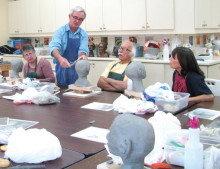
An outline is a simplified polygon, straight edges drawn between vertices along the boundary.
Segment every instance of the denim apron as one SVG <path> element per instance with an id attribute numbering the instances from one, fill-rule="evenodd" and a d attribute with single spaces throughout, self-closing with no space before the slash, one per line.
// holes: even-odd
<path id="1" fill-rule="evenodd" d="M 29 74 L 29 70 L 30 68 L 28 63 L 28 68 L 26 73 L 26 77 L 31 78 L 36 78 L 37 80 L 37 72 L 36 74 L 37 68 L 37 57 L 36 59 L 35 68 L 35 72 L 30 72 Z"/>
<path id="2" fill-rule="evenodd" d="M 63 68 L 58 61 L 55 68 L 56 72 L 56 77 L 59 85 L 67 87 L 68 85 L 72 84 L 76 83 L 75 82 L 78 78 L 78 76 L 75 70 L 75 66 L 73 66 L 69 68 Z M 66 50 L 65 50 L 63 55 L 61 55 L 69 61 L 69 62 L 73 62 L 78 59 L 78 52 L 80 45 L 80 32 L 79 34 L 79 38 L 75 39 L 69 38 L 69 31 L 67 34 L 67 45 Z"/>
<path id="3" fill-rule="evenodd" d="M 111 78 L 116 80 L 123 81 L 123 80 L 125 76 L 125 71 L 121 74 L 115 73 L 110 71 L 108 77 L 109 78 Z M 111 69 L 112 70 L 119 62 L 115 64 L 114 64 Z M 128 65 L 131 63 L 130 61 Z"/>

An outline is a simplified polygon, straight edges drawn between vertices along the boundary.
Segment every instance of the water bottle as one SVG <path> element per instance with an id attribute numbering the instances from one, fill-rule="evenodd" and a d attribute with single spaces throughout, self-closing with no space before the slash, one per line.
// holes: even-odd
<path id="1" fill-rule="evenodd" d="M 163 54 L 163 60 L 169 60 L 169 51 L 168 44 L 166 44 L 164 45 Z"/>

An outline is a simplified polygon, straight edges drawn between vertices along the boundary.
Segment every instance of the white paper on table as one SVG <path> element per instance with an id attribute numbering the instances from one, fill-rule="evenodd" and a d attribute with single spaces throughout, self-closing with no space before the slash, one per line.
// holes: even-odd
<path id="1" fill-rule="evenodd" d="M 17 85 L 13 85 L 6 83 L 0 83 L 0 86 L 12 88 L 16 86 Z"/>
<path id="2" fill-rule="evenodd" d="M 202 108 L 198 108 L 196 109 L 185 114 L 186 115 L 189 113 L 190 118 L 191 117 L 196 116 L 199 118 L 204 119 L 213 120 L 219 117 L 220 115 L 220 111 L 208 109 Z"/>
<path id="3" fill-rule="evenodd" d="M 113 109 L 113 105 L 111 104 L 97 102 L 93 102 L 93 103 L 88 104 L 81 107 L 81 108 L 92 109 L 105 111 L 109 111 Z"/>
<path id="4" fill-rule="evenodd" d="M 10 100 L 14 100 L 14 96 L 16 95 L 12 95 L 10 96 L 2 96 L 2 98 Z"/>
<path id="5" fill-rule="evenodd" d="M 0 94 L 10 92 L 14 90 L 8 89 L 0 89 Z"/>
<path id="6" fill-rule="evenodd" d="M 85 129 L 71 135 L 73 137 L 81 138 L 84 139 L 97 142 L 103 143 L 107 143 L 106 135 L 109 133 L 109 130 L 107 129 L 95 127 L 91 126 L 92 127 L 89 127 Z"/>

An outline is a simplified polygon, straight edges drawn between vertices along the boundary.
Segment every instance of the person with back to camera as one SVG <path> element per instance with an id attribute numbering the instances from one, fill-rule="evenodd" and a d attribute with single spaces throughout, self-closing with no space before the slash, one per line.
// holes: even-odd
<path id="1" fill-rule="evenodd" d="M 88 47 L 88 36 L 87 34 L 80 26 L 86 17 L 86 13 L 84 9 L 80 6 L 76 6 L 76 7 L 70 10 L 69 17 L 69 23 L 61 27 L 57 30 L 56 31 L 49 45 L 51 56 L 55 58 L 57 60 L 56 63 L 56 75 L 57 81 L 59 86 L 63 86 L 66 87 L 70 84 L 74 84 L 78 76 L 75 70 L 75 66 L 71 66 L 70 63 L 72 63 L 78 59 L 83 59 L 88 60 L 87 56 L 88 56 L 89 52 Z"/>
<path id="2" fill-rule="evenodd" d="M 98 46 L 98 53 L 97 57 L 109 57 L 109 55 L 106 51 L 107 47 L 107 44 L 104 42 L 100 42 Z"/>
<path id="3" fill-rule="evenodd" d="M 110 63 L 108 65 L 105 70 L 100 77 L 98 82 L 97 85 L 99 87 L 103 90 L 107 91 L 111 91 L 122 92 L 126 89 L 127 89 L 127 82 L 128 78 L 125 74 L 125 70 L 128 65 L 131 61 L 133 56 L 135 56 L 135 48 L 132 42 L 126 41 L 127 42 L 123 42 L 120 47 L 118 52 L 119 57 L 119 61 L 117 60 Z"/>
<path id="4" fill-rule="evenodd" d="M 172 51 L 172 55 L 170 58 L 170 67 L 176 70 L 174 71 L 173 76 L 173 80 L 172 91 L 177 92 L 190 93 L 190 96 L 189 101 L 199 102 L 204 101 L 212 101 L 214 100 L 214 96 L 211 91 L 205 83 L 204 79 L 205 77 L 204 73 L 200 68 L 191 49 L 184 47 L 177 47 Z"/>
<path id="5" fill-rule="evenodd" d="M 24 77 L 35 78 L 39 80 L 41 82 L 50 82 L 54 83 L 55 82 L 55 78 L 50 62 L 44 58 L 39 58 L 39 59 L 36 57 L 35 50 L 33 46 L 29 44 L 27 44 L 22 47 L 21 52 L 24 58 L 27 62 L 24 66 L 23 71 Z"/>
<path id="6" fill-rule="evenodd" d="M 10 78 L 16 78 L 14 79 L 19 78 L 20 78 L 19 73 L 20 72 L 22 72 L 23 67 L 23 63 L 22 59 L 20 59 L 14 58 L 16 59 L 12 59 L 11 62 L 12 72 L 10 76 Z"/>
<path id="7" fill-rule="evenodd" d="M 106 137 L 108 141 L 108 143 L 107 143 L 110 153 L 111 153 L 122 158 L 123 164 L 120 169 L 144 169 L 144 158 L 153 150 L 155 142 L 155 135 L 154 130 L 152 126 L 146 119 L 130 114 L 123 114 L 118 116 L 117 116 L 113 122 L 110 128 L 110 132 L 108 133 Z"/>

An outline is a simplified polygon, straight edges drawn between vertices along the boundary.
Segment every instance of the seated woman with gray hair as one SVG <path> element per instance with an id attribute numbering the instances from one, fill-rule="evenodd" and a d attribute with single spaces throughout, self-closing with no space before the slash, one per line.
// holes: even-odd
<path id="1" fill-rule="evenodd" d="M 22 47 L 21 51 L 24 58 L 27 62 L 24 66 L 23 70 L 24 76 L 24 77 L 35 78 L 39 80 L 41 82 L 55 82 L 55 78 L 50 62 L 44 58 L 37 58 L 36 53 L 35 55 L 35 50 L 33 46 L 29 44 L 27 44 Z"/>

